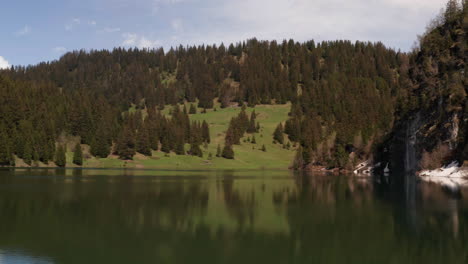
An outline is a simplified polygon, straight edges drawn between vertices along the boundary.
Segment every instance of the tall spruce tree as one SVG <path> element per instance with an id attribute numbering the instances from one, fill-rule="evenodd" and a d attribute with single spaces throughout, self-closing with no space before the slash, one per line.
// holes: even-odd
<path id="1" fill-rule="evenodd" d="M 117 142 L 116 147 L 116 153 L 119 157 L 120 159 L 125 160 L 132 160 L 134 155 L 136 154 L 135 134 L 130 126 L 126 126 L 122 132 Z"/>
<path id="2" fill-rule="evenodd" d="M 281 123 L 279 123 L 274 132 L 273 137 L 274 141 L 280 144 L 283 144 L 284 142 L 283 127 Z"/>
<path id="3" fill-rule="evenodd" d="M 196 156 L 203 157 L 203 153 L 199 145 L 195 143 L 191 143 L 190 152 L 190 153 L 192 156 Z"/>
<path id="4" fill-rule="evenodd" d="M 222 157 L 228 159 L 234 159 L 234 152 L 232 146 L 233 145 L 225 145 L 225 147 L 223 149 L 222 153 Z"/>
<path id="5" fill-rule="evenodd" d="M 150 156 L 152 155 L 149 137 L 148 133 L 148 129 L 143 124 L 138 130 L 136 134 L 136 151 L 146 156 Z"/>
<path id="6" fill-rule="evenodd" d="M 55 164 L 59 167 L 65 167 L 66 165 L 66 147 L 63 145 L 59 145 L 55 154 L 55 161 L 54 159 Z"/>
<path id="7" fill-rule="evenodd" d="M 246 132 L 249 133 L 255 133 L 257 132 L 256 123 L 256 115 L 255 111 L 256 110 L 252 111 L 249 123 L 249 125 Z"/>
<path id="8" fill-rule="evenodd" d="M 80 142 L 76 142 L 78 143 L 75 145 L 73 158 L 73 162 L 75 165 L 82 166 L 83 164 L 83 154 Z"/>
<path id="9" fill-rule="evenodd" d="M 208 143 L 210 143 L 211 139 L 210 141 L 210 135 L 208 123 L 204 120 L 202 124 L 201 130 L 202 128 L 201 134 L 202 132 L 202 141 Z"/>
<path id="10" fill-rule="evenodd" d="M 93 156 L 100 158 L 106 158 L 111 153 L 110 146 L 108 135 L 108 130 L 107 132 L 103 125 L 101 125 L 97 130 L 95 135 L 91 142 L 91 146 L 90 151 Z"/>
<path id="11" fill-rule="evenodd" d="M 8 139 L 8 138 L 5 127 L 2 123 L 0 126 L 0 166 L 11 166 L 12 156 L 11 145 Z"/>
<path id="12" fill-rule="evenodd" d="M 292 168 L 296 170 L 301 170 L 303 169 L 305 165 L 303 157 L 303 150 L 301 146 L 300 145 L 296 151 L 295 157 L 293 161 Z"/>
<path id="13" fill-rule="evenodd" d="M 192 104 L 190 105 L 189 114 L 196 114 L 197 112 L 197 110 L 194 104 Z"/>

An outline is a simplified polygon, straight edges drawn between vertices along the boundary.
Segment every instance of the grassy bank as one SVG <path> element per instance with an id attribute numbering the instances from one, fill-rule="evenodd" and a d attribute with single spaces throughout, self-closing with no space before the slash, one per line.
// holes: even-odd
<path id="1" fill-rule="evenodd" d="M 159 151 L 154 151 L 152 157 L 147 157 L 137 154 L 132 161 L 123 161 L 114 156 L 103 159 L 90 158 L 85 160 L 84 167 L 105 168 L 117 168 L 164 169 L 193 169 L 197 170 L 210 169 L 287 169 L 291 162 L 294 156 L 294 152 L 293 147 L 289 150 L 284 149 L 282 145 L 277 144 L 273 144 L 272 135 L 279 122 L 287 121 L 290 104 L 285 105 L 260 105 L 253 108 L 247 108 L 248 115 L 254 110 L 257 112 L 257 121 L 259 121 L 261 126 L 260 132 L 255 134 L 256 144 L 243 141 L 252 135 L 246 134 L 241 141 L 241 145 L 234 146 L 235 160 L 229 160 L 216 156 L 217 147 L 219 143 L 223 148 L 225 133 L 231 118 L 238 115 L 241 110 L 239 107 L 230 107 L 222 109 L 216 104 L 216 111 L 208 108 L 207 113 L 202 114 L 202 109 L 198 109 L 197 114 L 190 115 L 190 119 L 201 121 L 205 120 L 209 123 L 210 130 L 211 142 L 206 149 L 202 146 L 203 154 L 203 158 L 184 155 L 179 156 L 174 153 L 168 155 Z M 71 167 L 73 154 L 70 148 L 67 154 L 67 164 Z M 266 153 L 261 150 L 262 144 L 266 146 Z M 168 107 L 162 111 L 167 114 L 170 112 Z M 208 157 L 211 152 L 212 157 L 211 161 Z M 186 151 L 190 147 L 186 145 Z"/>

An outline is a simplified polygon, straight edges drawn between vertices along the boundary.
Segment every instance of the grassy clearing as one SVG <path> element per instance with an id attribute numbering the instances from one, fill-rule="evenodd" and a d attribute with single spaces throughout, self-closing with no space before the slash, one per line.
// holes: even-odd
<path id="1" fill-rule="evenodd" d="M 201 121 L 206 120 L 209 124 L 210 128 L 211 142 L 206 150 L 202 145 L 203 154 L 203 158 L 183 155 L 179 156 L 173 153 L 166 155 L 161 152 L 153 152 L 153 157 L 145 157 L 141 155 L 136 155 L 133 161 L 123 161 L 114 156 L 103 159 L 90 158 L 85 160 L 84 167 L 107 168 L 173 169 L 193 169 L 197 170 L 212 169 L 287 169 L 291 162 L 294 156 L 294 149 L 288 150 L 284 149 L 281 145 L 273 144 L 272 136 L 275 129 L 279 122 L 283 122 L 287 120 L 287 115 L 290 109 L 290 105 L 260 105 L 253 108 L 246 108 L 249 115 L 255 109 L 261 128 L 260 132 L 255 134 L 256 144 L 243 141 L 253 135 L 247 134 L 242 138 L 242 144 L 238 146 L 234 146 L 235 160 L 230 160 L 216 157 L 217 147 L 219 143 L 223 148 L 225 135 L 230 119 L 235 116 L 241 111 L 240 107 L 232 107 L 221 109 L 218 104 L 214 107 L 218 110 L 208 109 L 206 114 L 202 114 L 202 109 L 198 109 L 197 114 L 190 115 L 191 120 Z M 68 164 L 71 164 L 72 153 L 68 153 L 67 158 Z M 166 107 L 162 112 L 168 115 L 170 107 Z M 263 144 L 266 146 L 267 152 L 260 151 Z M 212 159 L 208 160 L 209 153 L 212 153 Z M 188 110 L 191 104 L 186 104 Z M 186 151 L 190 147 L 186 145 Z"/>

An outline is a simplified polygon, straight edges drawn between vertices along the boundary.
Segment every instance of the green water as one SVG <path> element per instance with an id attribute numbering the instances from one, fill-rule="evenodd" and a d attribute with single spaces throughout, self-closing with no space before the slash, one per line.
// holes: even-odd
<path id="1" fill-rule="evenodd" d="M 226 172 L 83 170 L 2 170 L 0 174 L 0 263 L 231 263 L 235 264 L 262 263 L 468 263 L 468 202 L 463 197 L 448 195 L 440 187 L 421 183 L 408 186 L 396 186 L 381 179 L 370 179 L 345 176 L 318 176 L 293 174 L 287 171 L 263 172 Z"/>

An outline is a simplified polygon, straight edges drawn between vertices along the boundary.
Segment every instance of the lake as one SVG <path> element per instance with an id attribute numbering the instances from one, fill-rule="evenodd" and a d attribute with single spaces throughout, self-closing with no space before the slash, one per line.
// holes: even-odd
<path id="1" fill-rule="evenodd" d="M 402 181 L 394 177 L 365 178 L 349 176 L 309 175 L 284 171 L 226 171 L 206 172 L 180 171 L 15 169 L 0 171 L 0 263 L 231 263 L 236 264 L 259 263 L 444 263 L 468 263 L 468 200 L 464 194 L 452 195 L 437 185 L 417 182 L 413 175 Z"/>

